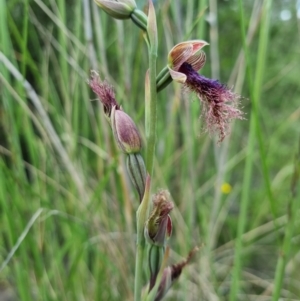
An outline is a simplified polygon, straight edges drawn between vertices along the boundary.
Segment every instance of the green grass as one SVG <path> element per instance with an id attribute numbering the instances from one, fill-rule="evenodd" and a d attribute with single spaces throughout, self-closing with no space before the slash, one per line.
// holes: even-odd
<path id="1" fill-rule="evenodd" d="M 95 69 L 115 87 L 117 99 L 135 121 L 145 140 L 144 111 L 144 77 L 147 66 L 147 50 L 140 30 L 129 21 L 122 22 L 111 19 L 92 3 L 89 11 L 85 11 L 86 1 L 0 1 L 0 290 L 0 300 L 10 294 L 14 300 L 133 300 L 135 260 L 135 213 L 138 206 L 138 197 L 131 187 L 125 168 L 125 158 L 118 151 L 100 105 L 86 83 L 91 68 Z M 169 189 L 175 205 L 172 215 L 174 232 L 170 241 L 172 263 L 179 261 L 196 245 L 202 246 L 195 261 L 185 269 L 179 281 L 167 295 L 165 300 L 299 300 L 300 237 L 299 224 L 300 196 L 297 192 L 300 154 L 299 55 L 300 33 L 294 5 L 284 4 L 292 13 L 292 18 L 285 22 L 280 19 L 281 4 L 276 1 L 248 1 L 219 1 L 215 11 L 218 17 L 217 27 L 213 33 L 204 18 L 213 7 L 211 1 L 155 1 L 159 35 L 158 72 L 166 65 L 168 52 L 174 44 L 187 39 L 203 38 L 211 44 L 205 48 L 207 63 L 202 72 L 207 78 L 219 69 L 221 82 L 227 82 L 240 94 L 247 120 L 234 122 L 230 138 L 219 147 L 209 136 L 201 133 L 200 107 L 196 96 L 183 92 L 179 84 L 172 84 L 158 95 L 157 112 L 157 140 L 152 183 L 152 194 L 160 188 Z M 229 194 L 222 193 L 220 185 L 226 182 L 233 187 Z M 17 80 L 10 63 L 14 66 L 22 80 Z M 239 54 L 244 48 L 246 60 L 239 60 Z M 142 9 L 146 1 L 137 1 Z M 211 60 L 217 55 L 220 64 Z"/>

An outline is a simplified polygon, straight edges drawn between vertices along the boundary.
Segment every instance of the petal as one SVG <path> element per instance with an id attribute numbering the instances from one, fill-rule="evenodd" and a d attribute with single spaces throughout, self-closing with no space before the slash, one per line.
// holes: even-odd
<path id="1" fill-rule="evenodd" d="M 193 54 L 197 52 L 205 46 L 210 44 L 203 40 L 190 40 L 192 41 L 188 41 L 193 45 Z"/>
<path id="2" fill-rule="evenodd" d="M 182 64 L 186 61 L 193 55 L 199 51 L 202 48 L 209 44 L 205 41 L 201 40 L 192 40 L 188 41 L 182 42 L 174 46 L 169 53 L 168 57 L 169 65 L 176 71 L 179 69 Z"/>
<path id="3" fill-rule="evenodd" d="M 180 72 L 175 71 L 169 67 L 168 66 L 170 74 L 173 80 L 177 82 L 182 83 L 182 84 L 186 82 L 187 76 L 184 74 Z"/>
<path id="4" fill-rule="evenodd" d="M 176 71 L 180 68 L 180 67 L 193 53 L 193 48 L 192 44 L 188 43 L 181 43 L 173 47 L 169 53 L 168 58 L 169 65 Z"/>
<path id="5" fill-rule="evenodd" d="M 206 60 L 206 56 L 204 52 L 202 51 L 200 51 L 189 58 L 186 62 L 190 64 L 194 70 L 198 71 L 199 70 L 205 65 Z"/>

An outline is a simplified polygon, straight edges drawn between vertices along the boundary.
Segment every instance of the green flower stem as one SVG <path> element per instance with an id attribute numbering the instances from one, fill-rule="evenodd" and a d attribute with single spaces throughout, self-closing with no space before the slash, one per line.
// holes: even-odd
<path id="1" fill-rule="evenodd" d="M 156 18 L 154 7 L 152 1 L 149 1 L 148 21 L 147 28 L 147 35 L 148 39 L 146 40 L 148 48 L 149 64 L 149 70 L 146 75 L 145 94 L 145 121 L 147 145 L 146 154 L 146 169 L 148 173 L 146 184 L 144 197 L 137 212 L 137 244 L 136 257 L 135 280 L 135 284 L 134 301 L 140 301 L 141 297 L 144 256 L 146 246 L 144 234 L 144 226 L 149 214 L 150 202 L 150 187 L 151 185 L 150 180 L 152 176 L 155 151 L 156 135 L 156 98 L 157 100 L 156 74 L 157 44 L 158 46 Z"/>
<path id="2" fill-rule="evenodd" d="M 141 239 L 141 238 L 143 235 L 142 233 L 142 236 L 138 236 L 136 252 L 136 257 L 135 272 L 135 276 L 134 295 L 134 300 L 136 301 L 140 301 L 141 299 L 142 290 L 143 282 L 142 284 L 143 266 L 143 262 L 145 251 L 145 239 Z"/>
<path id="3" fill-rule="evenodd" d="M 157 120 L 156 111 L 156 99 L 157 95 L 156 86 L 156 64 L 157 52 L 150 49 L 149 52 L 149 68 L 150 90 L 150 98 L 148 99 L 149 103 L 146 106 L 146 110 L 149 110 L 146 113 L 147 118 L 146 127 L 147 151 L 146 152 L 146 168 L 151 178 L 153 170 L 153 164 L 155 152 L 156 136 L 156 118 Z"/>
<path id="4" fill-rule="evenodd" d="M 146 96 L 146 136 L 147 140 L 146 161 L 146 168 L 150 176 L 152 175 L 155 150 L 156 130 L 156 55 L 153 55 L 150 48 L 149 53 L 149 66 L 150 64 L 149 72 L 146 76 L 146 93 L 149 97 Z M 134 300 L 137 301 L 141 300 L 142 279 L 143 271 L 143 266 L 145 250 L 146 247 L 144 233 L 144 226 L 147 219 L 150 206 L 150 201 L 149 203 L 150 195 L 149 196 L 150 188 L 150 180 L 146 180 L 145 194 L 137 213 L 137 243 L 136 256 L 135 279 L 135 289 Z M 147 85 L 147 79 L 149 73 L 149 81 Z"/>
<path id="5" fill-rule="evenodd" d="M 157 50 L 158 46 L 157 29 L 156 19 L 154 7 L 152 1 L 149 1 L 149 6 L 148 23 L 147 30 L 149 41 L 148 45 L 149 67 L 149 76 L 148 81 L 146 78 L 146 95 L 145 114 L 147 147 L 146 158 L 146 168 L 151 178 L 152 177 L 154 156 L 155 154 L 156 132 L 156 118 L 157 120 L 156 111 L 157 90 L 156 81 L 156 70 Z"/>
<path id="6" fill-rule="evenodd" d="M 143 268 L 144 256 L 146 248 L 144 233 L 144 227 L 146 220 L 148 216 L 150 195 L 150 179 L 149 174 L 146 179 L 145 191 L 143 199 L 137 211 L 137 244 L 136 255 L 135 276 L 134 297 L 134 301 L 140 301 L 141 299 L 142 288 L 143 282 L 142 284 Z"/>

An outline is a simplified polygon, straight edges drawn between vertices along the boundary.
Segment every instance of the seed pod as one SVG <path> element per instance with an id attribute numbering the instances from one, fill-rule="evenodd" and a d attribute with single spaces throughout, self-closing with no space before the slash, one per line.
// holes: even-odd
<path id="1" fill-rule="evenodd" d="M 138 154 L 129 154 L 127 157 L 127 162 L 126 160 L 128 173 L 132 182 L 138 193 L 141 201 L 144 195 L 145 188 L 146 174 L 146 168 L 144 162 L 144 161 L 141 155 L 137 153 Z"/>

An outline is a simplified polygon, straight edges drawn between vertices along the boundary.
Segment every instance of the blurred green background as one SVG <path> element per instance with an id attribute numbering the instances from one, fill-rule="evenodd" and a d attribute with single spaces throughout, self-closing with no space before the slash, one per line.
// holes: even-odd
<path id="1" fill-rule="evenodd" d="M 144 78 L 147 68 L 147 52 L 141 31 L 130 21 L 116 21 L 105 14 L 92 1 L 50 0 L 0 0 L 0 282 L 0 301 L 31 300 L 133 300 L 135 249 L 135 212 L 138 206 L 138 198 L 127 176 L 123 155 L 119 153 L 99 103 L 86 82 L 92 69 L 99 71 L 100 75 L 114 86 L 117 98 L 125 110 L 135 121 L 144 137 Z M 221 80 L 243 96 L 241 103 L 247 119 L 233 123 L 230 135 L 219 147 L 214 139 L 201 130 L 201 107 L 198 99 L 174 82 L 158 95 L 157 148 L 153 179 L 153 194 L 161 187 L 169 190 L 175 205 L 172 215 L 174 232 L 170 241 L 172 263 L 179 261 L 196 245 L 202 246 L 194 262 L 185 269 L 179 281 L 167 295 L 166 300 L 229 300 L 234 281 L 240 280 L 235 300 L 300 300 L 300 232 L 298 179 L 295 170 L 300 169 L 300 0 L 254 1 L 220 0 L 200 1 L 155 1 L 159 35 L 158 72 L 166 65 L 168 52 L 175 44 L 188 39 L 204 39 L 211 44 L 203 49 L 207 55 L 207 63 L 201 74 Z M 246 36 L 246 61 L 243 53 L 243 19 Z M 239 248 L 235 241 L 243 233 L 243 247 Z M 239 261 L 241 265 L 240 275 L 233 269 Z M 138 0 L 139 8 L 144 9 L 146 0 Z"/>

